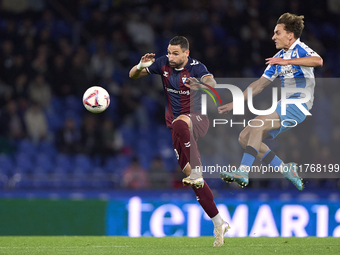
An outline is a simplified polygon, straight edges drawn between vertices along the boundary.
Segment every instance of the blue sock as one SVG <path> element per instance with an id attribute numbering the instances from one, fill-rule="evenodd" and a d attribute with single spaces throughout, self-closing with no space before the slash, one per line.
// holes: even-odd
<path id="1" fill-rule="evenodd" d="M 270 150 L 268 150 L 264 155 L 261 160 L 262 161 L 267 164 L 273 167 L 279 167 L 283 162 L 280 158 L 275 155 L 275 153 Z"/>
<path id="2" fill-rule="evenodd" d="M 245 165 L 251 167 L 258 153 L 258 150 L 250 146 L 247 146 L 243 155 L 242 162 L 241 160 L 241 165 Z"/>

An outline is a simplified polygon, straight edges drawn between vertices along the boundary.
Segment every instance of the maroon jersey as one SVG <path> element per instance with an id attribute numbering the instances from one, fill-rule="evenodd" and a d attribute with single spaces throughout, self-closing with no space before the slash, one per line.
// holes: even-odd
<path id="1" fill-rule="evenodd" d="M 197 113 L 201 113 L 201 96 L 202 92 L 201 90 L 195 91 L 191 90 L 184 85 L 187 78 L 194 77 L 199 80 L 206 75 L 212 75 L 202 63 L 189 57 L 186 65 L 182 69 L 171 68 L 169 64 L 168 58 L 166 55 L 156 59 L 154 63 L 149 67 L 145 69 L 151 74 L 158 74 L 162 76 L 163 87 L 166 94 L 166 111 L 165 118 L 167 127 L 170 128 L 172 121 L 180 115 L 184 114 Z"/>

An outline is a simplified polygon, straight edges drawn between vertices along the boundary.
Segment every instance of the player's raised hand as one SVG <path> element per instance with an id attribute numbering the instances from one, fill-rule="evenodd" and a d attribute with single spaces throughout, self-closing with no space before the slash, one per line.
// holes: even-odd
<path id="1" fill-rule="evenodd" d="M 194 77 L 190 77 L 187 79 L 186 80 L 184 84 L 185 86 L 193 90 L 198 90 L 201 86 L 200 82 Z"/>
<path id="2" fill-rule="evenodd" d="M 269 58 L 265 59 L 266 61 L 267 66 L 268 64 L 273 65 L 282 65 L 280 66 L 288 65 L 287 61 L 288 60 L 277 57 L 273 57 L 275 58 Z"/>
<path id="3" fill-rule="evenodd" d="M 223 105 L 219 107 L 218 108 L 218 113 L 221 114 L 226 114 L 230 112 L 233 108 L 233 103 L 230 103 Z"/>
<path id="4" fill-rule="evenodd" d="M 153 53 L 146 53 L 141 59 L 138 65 L 137 64 L 137 69 L 139 70 L 143 70 L 145 68 L 150 66 L 155 60 L 155 54 Z"/>
<path id="5" fill-rule="evenodd" d="M 141 62 L 145 63 L 146 62 L 152 61 L 153 63 L 155 59 L 154 60 L 155 54 L 153 53 L 146 53 L 143 57 L 142 55 Z"/>

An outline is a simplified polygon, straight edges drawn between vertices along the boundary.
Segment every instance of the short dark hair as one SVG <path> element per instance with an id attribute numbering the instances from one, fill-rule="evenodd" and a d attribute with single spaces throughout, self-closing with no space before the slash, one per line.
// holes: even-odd
<path id="1" fill-rule="evenodd" d="M 304 28 L 304 16 L 302 15 L 299 16 L 294 14 L 288 13 L 283 13 L 285 14 L 281 15 L 277 22 L 277 24 L 284 24 L 285 26 L 285 30 L 288 32 L 292 32 L 294 33 L 294 37 L 297 39 L 301 36 L 303 28 Z"/>
<path id="2" fill-rule="evenodd" d="M 187 38 L 183 36 L 176 36 L 172 38 L 169 43 L 171 45 L 180 45 L 181 49 L 184 50 L 188 50 L 189 48 L 189 42 Z"/>

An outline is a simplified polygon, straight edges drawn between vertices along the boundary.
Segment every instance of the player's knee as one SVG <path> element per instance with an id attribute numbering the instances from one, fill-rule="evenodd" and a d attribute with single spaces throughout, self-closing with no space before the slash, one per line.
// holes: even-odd
<path id="1" fill-rule="evenodd" d="M 266 129 L 266 125 L 263 120 L 259 119 L 256 119 L 252 120 L 249 124 L 249 132 L 250 134 L 263 133 Z"/>
<path id="2" fill-rule="evenodd" d="M 238 141 L 240 145 L 244 148 L 247 146 L 248 140 L 248 134 L 246 132 L 242 131 L 239 136 Z"/>
<path id="3" fill-rule="evenodd" d="M 189 130 L 187 123 L 183 120 L 179 119 L 179 120 L 174 121 L 172 125 L 172 128 L 175 134 L 179 134 L 180 135 L 182 133 L 187 131 L 188 130 Z"/>

